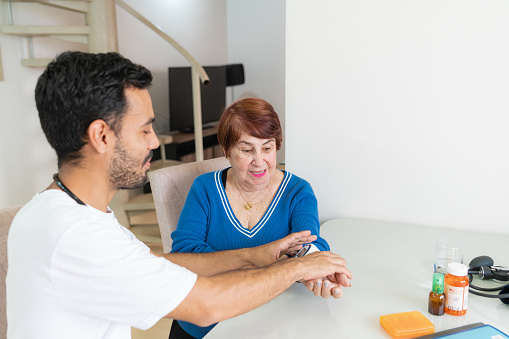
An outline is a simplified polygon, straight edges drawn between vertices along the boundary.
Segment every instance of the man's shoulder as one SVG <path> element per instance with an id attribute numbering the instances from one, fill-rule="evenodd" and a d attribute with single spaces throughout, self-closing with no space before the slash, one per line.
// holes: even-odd
<path id="1" fill-rule="evenodd" d="M 57 253 L 68 253 L 75 252 L 91 254 L 86 251 L 94 249 L 108 249 L 113 247 L 113 243 L 130 244 L 135 240 L 134 235 L 125 229 L 117 222 L 113 213 L 102 212 L 87 205 L 80 205 L 70 198 L 63 192 L 54 190 L 54 192 L 44 192 L 37 195 L 21 209 L 14 220 L 9 233 L 9 243 L 15 247 L 26 246 L 37 248 L 45 252 L 42 256 L 47 258 Z"/>
<path id="2" fill-rule="evenodd" d="M 71 217 L 80 218 L 87 214 L 87 210 L 86 206 L 77 204 L 74 200 L 70 199 L 64 192 L 57 190 L 48 190 L 36 194 L 27 204 L 22 207 L 16 216 L 16 218 L 28 218 L 58 217 L 62 218 L 67 217 Z"/>
<path id="3" fill-rule="evenodd" d="M 19 211 L 13 221 L 11 228 L 11 232 L 22 232 L 28 234 L 38 233 L 51 234 L 59 234 L 67 231 L 78 225 L 85 223 L 92 224 L 94 220 L 102 220 L 100 211 L 95 212 L 94 209 L 89 206 L 77 204 L 74 200 L 70 199 L 65 193 L 57 190 L 49 190 L 37 194 L 24 206 Z"/>

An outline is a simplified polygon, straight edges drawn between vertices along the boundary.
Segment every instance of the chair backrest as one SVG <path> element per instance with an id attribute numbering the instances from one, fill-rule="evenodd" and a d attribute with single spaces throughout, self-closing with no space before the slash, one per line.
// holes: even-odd
<path id="1" fill-rule="evenodd" d="M 162 239 L 164 253 L 169 253 L 171 249 L 171 234 L 176 228 L 180 213 L 182 209 L 189 191 L 195 178 L 201 174 L 226 168 L 230 166 L 229 161 L 224 157 L 207 160 L 163 168 L 149 173 L 150 183 L 153 196 L 155 208 Z"/>
<path id="2" fill-rule="evenodd" d="M 7 335 L 6 333 L 7 329 L 6 308 L 6 277 L 8 261 L 7 260 L 7 237 L 10 226 L 14 217 L 21 207 L 22 206 L 15 206 L 0 209 L 0 339 L 5 339 Z"/>

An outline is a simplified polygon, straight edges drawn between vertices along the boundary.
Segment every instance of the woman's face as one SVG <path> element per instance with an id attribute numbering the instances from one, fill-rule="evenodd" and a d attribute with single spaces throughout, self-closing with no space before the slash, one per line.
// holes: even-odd
<path id="1" fill-rule="evenodd" d="M 275 139 L 260 139 L 243 132 L 240 137 L 238 142 L 232 147 L 228 158 L 240 186 L 247 190 L 256 191 L 254 190 L 264 189 L 276 171 L 276 158 L 277 152 Z"/>

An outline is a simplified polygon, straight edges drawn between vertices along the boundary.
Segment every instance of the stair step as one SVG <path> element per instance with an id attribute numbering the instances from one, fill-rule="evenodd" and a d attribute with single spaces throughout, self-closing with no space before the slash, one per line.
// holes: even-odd
<path id="1" fill-rule="evenodd" d="M 137 238 L 143 236 L 157 238 L 161 239 L 161 235 L 159 225 L 155 224 L 146 224 L 144 225 L 138 225 L 135 227 L 131 227 L 131 232 L 135 234 Z"/>
<path id="2" fill-rule="evenodd" d="M 21 62 L 22 66 L 27 67 L 40 67 L 44 68 L 54 59 L 22 59 Z"/>
<path id="3" fill-rule="evenodd" d="M 22 2 L 31 3 L 35 3 L 40 2 L 38 3 L 55 2 L 61 2 L 57 0 L 56 1 L 38 0 L 0 0 L 3 2 Z M 63 2 L 90 2 L 93 0 L 66 0 L 64 1 L 60 1 Z"/>
<path id="4" fill-rule="evenodd" d="M 151 193 L 146 193 L 148 194 L 142 194 L 131 197 L 128 202 L 124 204 L 124 210 L 129 212 L 130 211 L 154 210 L 155 210 L 155 207 L 153 197 Z"/>
<path id="5" fill-rule="evenodd" d="M 88 1 L 89 2 L 93 0 L 75 1 L 77 0 L 73 1 L 66 0 L 68 1 L 54 0 L 39 0 L 38 2 L 43 5 L 45 5 L 72 11 L 83 13 L 88 13 L 89 7 Z"/>
<path id="6" fill-rule="evenodd" d="M 155 210 L 144 210 L 142 211 L 130 211 L 128 212 L 129 218 L 129 220 L 131 227 L 137 225 L 156 225 L 159 223 L 158 222 Z"/>
<path id="7" fill-rule="evenodd" d="M 60 35 L 88 35 L 91 29 L 87 26 L 33 26 L 11 25 L 2 25 L 0 29 L 1 33 L 7 34 L 23 36 L 37 36 Z"/>
<path id="8" fill-rule="evenodd" d="M 161 238 L 159 237 L 154 237 L 142 235 L 140 236 L 137 235 L 136 238 L 146 244 L 161 244 L 162 242 Z"/>

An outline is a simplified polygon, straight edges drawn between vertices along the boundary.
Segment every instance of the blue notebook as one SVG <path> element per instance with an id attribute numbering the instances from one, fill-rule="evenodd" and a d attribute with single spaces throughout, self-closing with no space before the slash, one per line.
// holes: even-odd
<path id="1" fill-rule="evenodd" d="M 432 334 L 418 337 L 418 339 L 444 338 L 442 339 L 509 339 L 508 335 L 493 327 L 482 323 L 473 324 L 444 331 L 439 332 Z"/>

